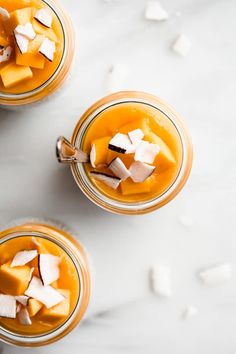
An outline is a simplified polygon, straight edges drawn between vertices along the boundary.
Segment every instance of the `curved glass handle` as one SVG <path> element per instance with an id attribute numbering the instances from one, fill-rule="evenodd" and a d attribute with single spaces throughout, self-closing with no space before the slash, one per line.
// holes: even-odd
<path id="1" fill-rule="evenodd" d="M 73 163 L 84 162 L 88 162 L 89 160 L 88 154 L 84 152 L 80 149 L 72 145 L 65 137 L 61 136 L 57 139 L 56 148 L 56 153 L 58 161 L 58 162 L 63 163 L 69 163 L 67 164 Z"/>

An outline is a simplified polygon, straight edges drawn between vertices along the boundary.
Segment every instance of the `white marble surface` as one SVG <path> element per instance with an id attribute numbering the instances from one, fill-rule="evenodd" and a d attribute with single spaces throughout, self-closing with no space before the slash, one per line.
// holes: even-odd
<path id="1" fill-rule="evenodd" d="M 71 334 L 61 342 L 43 349 L 27 350 L 31 353 L 64 354 L 68 353 L 99 354 L 137 353 L 186 354 L 235 354 L 236 348 L 236 276 L 229 283 L 216 288 L 206 288 L 195 277 L 199 269 L 226 261 L 236 268 L 236 241 L 235 237 L 236 221 L 235 153 L 236 145 L 235 135 L 236 125 L 235 109 L 236 49 L 236 4 L 235 0 L 163 0 L 162 4 L 169 11 L 170 19 L 164 23 L 147 22 L 143 17 L 146 0 L 115 0 L 107 3 L 102 0 L 64 0 L 64 5 L 71 14 L 77 31 L 77 53 L 71 77 L 58 95 L 36 107 L 12 112 L 0 110 L 0 221 L 2 225 L 13 219 L 27 216 L 56 218 L 75 228 L 80 234 L 80 240 L 87 248 L 92 258 L 95 271 L 94 297 L 86 320 Z M 129 68 L 128 76 L 123 88 L 149 91 L 171 102 L 185 118 L 192 134 L 195 148 L 195 162 L 190 180 L 183 192 L 171 203 L 160 211 L 141 217 L 129 217 L 110 215 L 90 203 L 77 188 L 68 168 L 57 163 L 54 152 L 56 138 L 62 134 L 69 137 L 78 118 L 89 105 L 106 93 L 105 74 L 114 62 Z M 163 301 L 151 294 L 148 285 L 148 270 L 151 263 L 161 263 L 169 265 L 173 271 L 173 295 L 169 300 Z M 194 44 L 187 58 L 182 59 L 168 49 L 170 44 L 180 32 L 186 33 Z M 186 305 L 195 305 L 199 310 L 198 314 L 186 322 L 180 318 Z M 4 346 L 3 354 L 24 354 L 26 350 Z M 193 219 L 193 225 L 186 229 L 179 220 L 185 216 Z M 181 11 L 181 17 L 176 16 L 176 11 Z"/>

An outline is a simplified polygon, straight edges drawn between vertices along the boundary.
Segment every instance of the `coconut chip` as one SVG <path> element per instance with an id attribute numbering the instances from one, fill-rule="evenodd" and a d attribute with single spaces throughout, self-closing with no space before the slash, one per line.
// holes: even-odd
<path id="1" fill-rule="evenodd" d="M 162 265 L 155 265 L 157 266 L 153 266 L 150 270 L 150 280 L 151 290 L 156 294 L 162 297 L 170 297 L 172 293 L 171 274 L 170 268 L 166 266 Z"/>
<path id="2" fill-rule="evenodd" d="M 38 254 L 37 250 L 24 250 L 26 251 L 21 251 L 16 254 L 13 259 L 10 266 L 13 267 L 22 266 L 28 263 L 34 259 Z"/>
<path id="3" fill-rule="evenodd" d="M 53 19 L 51 14 L 44 8 L 38 10 L 35 15 L 34 17 L 39 23 L 48 28 L 51 28 Z"/>
<path id="4" fill-rule="evenodd" d="M 27 38 L 28 39 L 33 40 L 36 36 L 36 34 L 31 23 L 29 22 L 24 25 L 18 25 L 15 29 L 15 33 L 19 34 Z"/>
<path id="5" fill-rule="evenodd" d="M 12 52 L 12 48 L 13 47 L 9 46 L 5 48 L 3 46 L 2 51 L 0 55 L 0 63 L 1 63 L 5 62 L 9 60 Z"/>
<path id="6" fill-rule="evenodd" d="M 26 37 L 14 31 L 14 35 L 16 43 L 21 53 L 22 54 L 26 53 L 28 51 L 29 41 Z"/>
<path id="7" fill-rule="evenodd" d="M 155 169 L 155 166 L 151 166 L 142 162 L 138 161 L 136 161 L 132 163 L 129 169 L 131 179 L 135 182 L 138 183 L 144 182 L 147 178 L 151 176 Z"/>
<path id="8" fill-rule="evenodd" d="M 27 306 L 29 299 L 29 297 L 24 295 L 19 295 L 21 296 L 15 296 L 16 301 L 23 305 L 23 306 Z"/>
<path id="9" fill-rule="evenodd" d="M 16 318 L 16 300 L 14 296 L 8 295 L 2 295 L 1 293 L 0 298 L 0 317 L 12 318 Z"/>
<path id="10" fill-rule="evenodd" d="M 95 164 L 96 158 L 96 149 L 95 144 L 92 144 L 92 146 L 90 154 L 90 162 L 93 168 L 97 167 L 96 166 Z"/>
<path id="11" fill-rule="evenodd" d="M 147 2 L 145 14 L 145 18 L 149 20 L 162 21 L 167 20 L 169 16 L 168 15 L 167 11 L 164 9 L 163 8 L 159 2 L 154 0 L 150 0 Z"/>
<path id="12" fill-rule="evenodd" d="M 39 53 L 41 54 L 47 59 L 51 62 L 52 62 L 54 58 L 54 54 L 56 50 L 56 47 L 55 42 L 52 41 L 47 38 L 45 38 L 41 45 L 39 49 Z"/>
<path id="13" fill-rule="evenodd" d="M 48 254 L 40 254 L 38 257 L 38 264 L 39 274 L 42 282 L 45 286 L 50 284 L 59 279 L 60 274 L 59 265 L 61 261 L 60 257 Z"/>
<path id="14" fill-rule="evenodd" d="M 188 37 L 184 34 L 180 34 L 177 38 L 172 45 L 172 50 L 181 56 L 187 56 L 192 46 L 192 44 Z"/>
<path id="15" fill-rule="evenodd" d="M 24 307 L 22 308 L 21 308 L 17 316 L 18 316 L 18 318 L 19 322 L 23 325 L 32 325 L 32 322 L 30 318 L 28 310 Z"/>
<path id="16" fill-rule="evenodd" d="M 100 181 L 104 183 L 110 187 L 114 189 L 117 189 L 121 181 L 121 179 L 117 177 L 103 173 L 96 171 L 91 171 L 90 174 L 90 176 L 99 181 Z"/>
<path id="17" fill-rule="evenodd" d="M 183 319 L 187 320 L 188 319 L 194 316 L 198 313 L 198 309 L 195 307 L 191 305 L 189 306 L 187 306 L 184 310 L 182 314 Z"/>
<path id="18" fill-rule="evenodd" d="M 132 144 L 137 145 L 141 142 L 144 136 L 144 134 L 142 130 L 140 129 L 136 129 L 128 133 L 128 135 L 130 139 Z"/>
<path id="19" fill-rule="evenodd" d="M 121 159 L 117 157 L 109 164 L 108 168 L 113 172 L 115 176 L 120 178 L 123 181 L 127 179 L 131 174 L 129 170 L 127 169 L 125 165 Z"/>
<path id="20" fill-rule="evenodd" d="M 135 152 L 135 158 L 134 156 L 135 161 L 140 161 L 146 163 L 152 164 L 160 151 L 160 147 L 158 145 L 150 143 L 146 141 L 141 141 L 137 148 Z"/>
<path id="21" fill-rule="evenodd" d="M 4 8 L 0 7 L 0 17 L 4 20 L 8 20 L 10 17 L 10 15 L 8 11 Z"/>
<path id="22" fill-rule="evenodd" d="M 118 133 L 110 140 L 108 148 L 119 153 L 126 154 L 134 153 L 136 148 L 131 142 L 127 134 Z"/>
<path id="23" fill-rule="evenodd" d="M 209 268 L 199 273 L 199 277 L 204 284 L 208 286 L 217 286 L 222 284 L 232 279 L 232 270 L 231 265 L 226 263 L 215 267 Z"/>

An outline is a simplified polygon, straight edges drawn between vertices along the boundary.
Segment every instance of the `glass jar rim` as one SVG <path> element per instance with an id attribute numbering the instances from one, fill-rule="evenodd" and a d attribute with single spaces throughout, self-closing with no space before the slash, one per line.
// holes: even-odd
<path id="1" fill-rule="evenodd" d="M 44 83 L 32 90 L 26 92 L 20 93 L 8 93 L 0 92 L 0 100 L 9 100 L 9 101 L 18 99 L 21 100 L 27 99 L 40 93 L 45 89 L 56 79 L 62 68 L 65 62 L 67 51 L 68 53 L 68 40 L 66 30 L 65 31 L 66 26 L 61 13 L 61 9 L 56 7 L 51 1 L 52 0 L 40 0 L 49 6 L 56 16 L 60 24 L 62 30 L 63 36 L 63 51 L 61 59 L 56 69 L 51 76 L 47 79 L 45 83 Z"/>
<path id="2" fill-rule="evenodd" d="M 151 100 L 151 96 L 153 99 L 157 97 L 140 92 L 135 92 L 139 96 L 132 96 L 132 91 L 127 91 L 125 92 L 121 92 L 111 95 L 112 99 L 108 102 L 97 107 L 86 116 L 80 125 L 80 120 L 75 129 L 72 139 L 72 143 L 76 146 L 82 148 L 83 139 L 88 128 L 92 121 L 97 118 L 100 113 L 114 105 L 126 103 L 138 103 L 145 104 L 154 108 L 163 114 L 175 128 L 179 136 L 182 149 L 182 157 L 179 169 L 175 179 L 169 187 L 160 195 L 150 200 L 132 203 L 122 202 L 112 198 L 107 197 L 106 195 L 99 191 L 97 187 L 92 182 L 88 176 L 83 165 L 84 164 L 78 164 L 72 163 L 71 168 L 74 178 L 79 186 L 88 198 L 101 207 L 114 213 L 123 214 L 142 214 L 156 209 L 165 203 L 164 201 L 172 195 L 184 177 L 189 159 L 187 151 L 188 151 L 187 147 L 188 145 L 185 137 L 184 130 L 179 121 L 176 121 L 174 115 L 166 111 L 156 102 Z M 124 94 L 126 98 L 117 98 L 114 96 Z M 150 98 L 141 98 L 142 95 L 148 95 Z M 84 116 L 80 119 L 82 120 Z"/>
<path id="3" fill-rule="evenodd" d="M 59 336 L 72 324 L 76 317 L 77 313 L 80 308 L 81 302 L 83 298 L 83 293 L 82 268 L 78 259 L 74 255 L 70 249 L 65 246 L 62 242 L 52 236 L 44 234 L 43 232 L 26 230 L 28 232 L 24 231 L 10 232 L 2 238 L 0 238 L 0 246 L 5 243 L 16 238 L 23 237 L 39 237 L 54 243 L 59 247 L 66 253 L 73 263 L 75 267 L 78 276 L 79 286 L 79 290 L 78 299 L 74 308 L 69 317 L 62 323 L 57 327 L 48 332 L 31 335 L 25 334 L 16 333 L 11 331 L 7 329 L 0 325 L 0 338 L 7 343 L 12 343 L 25 346 L 37 344 L 38 345 L 43 345 L 44 342 L 47 343 L 52 341 Z"/>

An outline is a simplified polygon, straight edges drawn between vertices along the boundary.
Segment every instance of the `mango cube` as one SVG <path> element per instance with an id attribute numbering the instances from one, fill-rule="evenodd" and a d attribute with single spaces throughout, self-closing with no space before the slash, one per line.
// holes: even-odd
<path id="1" fill-rule="evenodd" d="M 53 321 L 57 321 L 69 316 L 70 310 L 70 291 L 68 290 L 62 289 L 58 289 L 58 291 L 66 298 L 62 302 L 48 309 L 45 306 L 42 310 L 39 315 L 41 321 L 49 322 Z"/>
<path id="2" fill-rule="evenodd" d="M 146 193 L 150 192 L 151 188 L 150 178 L 146 179 L 144 182 L 140 183 L 134 183 L 129 177 L 128 179 L 122 182 L 121 183 L 121 191 L 124 196 Z"/>
<path id="3" fill-rule="evenodd" d="M 32 40 L 29 44 L 27 53 L 21 54 L 18 48 L 17 47 L 16 54 L 16 64 L 19 65 L 31 67 L 39 69 L 43 69 L 45 64 L 45 58 L 39 53 L 39 49 L 42 43 L 45 38 L 43 35 L 37 35 L 34 40 Z"/>
<path id="4" fill-rule="evenodd" d="M 94 144 L 95 150 L 95 162 L 94 160 L 95 166 L 98 166 L 100 164 L 106 164 L 107 160 L 108 148 L 109 142 L 112 138 L 108 136 L 109 137 L 105 137 L 98 139 L 94 139 L 96 140 L 92 141 L 92 147 Z"/>
<path id="5" fill-rule="evenodd" d="M 5 88 L 9 88 L 25 80 L 29 79 L 33 77 L 33 74 L 30 68 L 30 67 L 19 66 L 19 65 L 14 64 L 10 64 L 2 69 L 0 73 L 1 78 L 4 86 Z"/>
<path id="6" fill-rule="evenodd" d="M 31 298 L 30 298 L 28 302 L 27 309 L 29 313 L 30 318 L 31 317 L 34 317 L 41 309 L 43 306 L 44 305 L 35 299 Z"/>
<path id="7" fill-rule="evenodd" d="M 28 265 L 16 267 L 10 267 L 10 262 L 4 264 L 0 266 L 0 292 L 4 293 L 8 295 L 23 295 L 28 286 L 29 282 L 31 278 L 31 269 Z"/>
<path id="8" fill-rule="evenodd" d="M 146 134 L 150 131 L 149 124 L 149 120 L 146 118 L 142 118 L 130 122 L 125 125 L 122 126 L 119 130 L 120 133 L 128 134 L 130 132 L 137 129 L 141 129 L 142 130 L 144 134 Z"/>
<path id="9" fill-rule="evenodd" d="M 176 160 L 167 144 L 158 136 L 154 133 L 152 132 L 148 132 L 150 133 L 146 134 L 144 139 L 152 143 L 156 144 L 160 147 L 160 151 L 156 157 L 155 162 L 154 162 L 158 167 L 158 171 L 162 172 L 167 169 L 172 165 L 176 163 Z"/>
<path id="10" fill-rule="evenodd" d="M 119 157 L 128 169 L 134 160 L 134 154 L 122 154 L 112 150 L 108 150 L 107 155 L 107 159 L 106 157 L 107 164 L 109 164 L 117 157 Z"/>
<path id="11" fill-rule="evenodd" d="M 32 14 L 32 8 L 30 7 L 25 7 L 27 8 L 18 9 L 10 13 L 10 19 L 4 22 L 4 26 L 6 31 L 9 35 L 12 35 L 12 33 L 17 26 L 18 25 L 24 25 L 29 22 L 31 22 Z"/>

